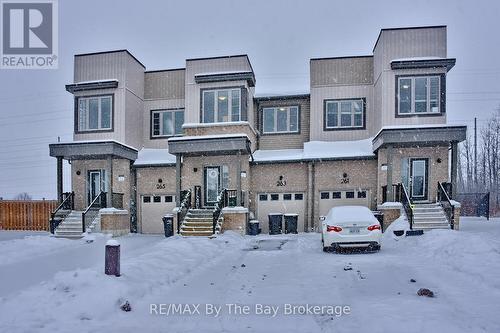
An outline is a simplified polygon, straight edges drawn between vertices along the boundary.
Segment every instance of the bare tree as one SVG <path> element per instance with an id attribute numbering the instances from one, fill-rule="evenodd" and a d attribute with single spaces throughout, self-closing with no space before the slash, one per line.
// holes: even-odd
<path id="1" fill-rule="evenodd" d="M 22 192 L 24 193 L 21 193 L 14 197 L 14 200 L 32 200 L 32 197 L 26 192 Z"/>

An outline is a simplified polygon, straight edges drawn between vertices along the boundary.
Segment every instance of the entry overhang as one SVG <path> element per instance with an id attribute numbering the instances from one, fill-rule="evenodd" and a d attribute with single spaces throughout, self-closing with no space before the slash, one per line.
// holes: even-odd
<path id="1" fill-rule="evenodd" d="M 103 159 L 109 156 L 126 159 L 133 161 L 137 159 L 138 153 L 136 149 L 113 140 L 107 141 L 79 141 L 64 143 L 49 144 L 49 154 L 53 157 L 62 157 L 67 160 L 86 159 Z"/>
<path id="2" fill-rule="evenodd" d="M 467 127 L 464 125 L 448 125 L 444 124 L 440 125 L 404 126 L 395 126 L 383 127 L 378 133 L 373 140 L 373 150 L 374 152 L 389 145 L 394 146 L 429 146 L 447 144 L 455 142 L 463 142 L 466 138 L 466 131 Z"/>
<path id="3" fill-rule="evenodd" d="M 207 155 L 220 154 L 229 154 L 238 152 L 245 153 L 250 153 L 250 140 L 247 135 L 243 133 L 237 134 L 210 135 L 194 136 L 176 137 L 168 139 L 168 153 L 175 154 Z"/>

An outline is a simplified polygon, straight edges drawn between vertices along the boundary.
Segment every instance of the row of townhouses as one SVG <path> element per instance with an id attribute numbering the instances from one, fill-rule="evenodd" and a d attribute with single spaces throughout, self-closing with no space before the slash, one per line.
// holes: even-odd
<path id="1" fill-rule="evenodd" d="M 125 211 L 131 230 L 143 233 L 163 233 L 162 217 L 166 214 L 186 210 L 199 213 L 200 220 L 217 212 L 223 196 L 237 212 L 245 212 L 245 220 L 225 220 L 216 228 L 244 230 L 246 221 L 253 218 L 261 221 L 262 232 L 267 232 L 268 214 L 276 212 L 298 214 L 299 231 L 319 230 L 320 218 L 332 207 L 340 205 L 363 205 L 375 210 L 384 202 L 408 200 L 412 205 L 436 203 L 441 188 L 445 185 L 452 198 L 457 172 L 457 144 L 466 138 L 466 127 L 447 125 L 446 93 L 446 76 L 455 64 L 455 59 L 447 57 L 447 26 L 382 29 L 370 55 L 310 59 L 310 93 L 290 95 L 255 95 L 257 80 L 248 55 L 187 59 L 184 68 L 147 71 L 144 65 L 127 50 L 80 54 L 74 57 L 74 82 L 65 87 L 74 97 L 74 137 L 72 142 L 50 144 L 50 155 L 58 159 L 57 189 L 60 201 L 72 196 L 71 209 L 79 214 L 92 208 L 96 202 Z M 180 231 L 187 235 L 212 234 L 202 223 L 189 225 L 184 214 L 177 214 Z M 70 161 L 72 194 L 63 194 L 63 160 Z"/>

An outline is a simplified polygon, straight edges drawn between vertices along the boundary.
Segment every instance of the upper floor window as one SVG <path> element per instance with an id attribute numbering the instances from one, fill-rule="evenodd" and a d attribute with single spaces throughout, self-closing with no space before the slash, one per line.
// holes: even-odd
<path id="1" fill-rule="evenodd" d="M 174 110 L 153 110 L 151 113 L 151 135 L 153 138 L 158 137 L 163 137 L 177 135 L 182 135 L 182 126 L 184 122 L 184 109 L 176 109 Z"/>
<path id="2" fill-rule="evenodd" d="M 202 90 L 202 123 L 225 122 L 245 120 L 242 116 L 242 88 L 232 88 L 230 89 L 206 90 Z"/>
<path id="3" fill-rule="evenodd" d="M 82 132 L 89 131 L 112 130 L 112 119 L 113 95 L 102 95 L 104 96 L 80 97 L 77 98 L 77 106 L 78 108 L 76 124 L 77 122 L 77 131 Z"/>
<path id="4" fill-rule="evenodd" d="M 346 99 L 344 100 L 325 100 L 324 123 L 325 130 L 346 129 L 361 129 L 365 128 L 365 112 L 364 99 Z"/>
<path id="5" fill-rule="evenodd" d="M 278 133 L 299 133 L 299 106 L 288 106 L 286 107 L 275 107 L 263 108 L 263 134 Z"/>
<path id="6" fill-rule="evenodd" d="M 397 93 L 398 109 L 398 114 L 415 114 L 436 113 L 440 112 L 441 76 L 412 76 L 410 77 L 397 77 L 397 84 L 398 89 Z"/>

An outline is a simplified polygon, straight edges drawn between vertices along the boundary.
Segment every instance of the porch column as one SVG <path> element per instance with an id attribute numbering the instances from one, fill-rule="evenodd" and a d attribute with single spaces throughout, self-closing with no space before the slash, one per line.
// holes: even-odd
<path id="1" fill-rule="evenodd" d="M 181 202 L 181 156 L 180 154 L 176 154 L 176 206 L 179 207 Z"/>
<path id="2" fill-rule="evenodd" d="M 387 179 L 387 200 L 390 201 L 394 201 L 393 184 L 393 179 L 392 174 L 393 168 L 392 170 L 393 158 L 393 149 L 392 145 L 388 145 L 390 146 L 387 146 L 387 175 L 386 173 Z"/>
<path id="3" fill-rule="evenodd" d="M 458 142 L 455 141 L 451 143 L 451 179 L 452 189 L 451 198 L 454 199 L 456 198 L 457 188 L 457 182 L 458 160 Z"/>
<path id="4" fill-rule="evenodd" d="M 63 188 L 63 158 L 62 156 L 58 156 L 57 159 L 57 198 L 58 202 L 62 202 Z"/>
<path id="5" fill-rule="evenodd" d="M 109 173 L 108 177 L 106 177 L 107 189 L 106 198 L 106 202 L 107 208 L 111 208 L 112 206 L 112 198 L 113 186 L 112 188 L 113 180 L 113 167 L 112 165 L 113 161 L 111 156 L 107 156 L 107 161 Z"/>
<path id="6" fill-rule="evenodd" d="M 237 197 L 237 204 L 235 205 L 240 206 L 241 204 L 241 153 L 239 150 L 237 153 L 237 159 L 236 170 L 237 174 L 236 177 Z"/>
<path id="7" fill-rule="evenodd" d="M 313 196 L 313 182 L 314 162 L 309 162 L 308 165 L 308 176 L 307 199 L 307 203 L 306 201 L 307 209 L 307 213 L 306 218 L 304 222 L 304 230 L 302 231 L 309 232 L 311 227 L 314 226 L 313 219 L 314 221 L 314 214 L 313 209 L 314 205 Z"/>

